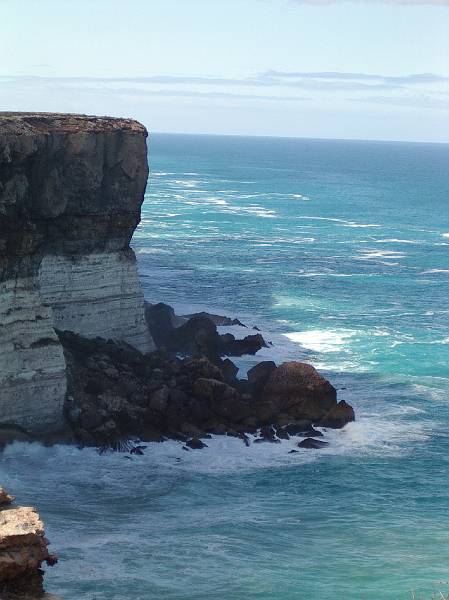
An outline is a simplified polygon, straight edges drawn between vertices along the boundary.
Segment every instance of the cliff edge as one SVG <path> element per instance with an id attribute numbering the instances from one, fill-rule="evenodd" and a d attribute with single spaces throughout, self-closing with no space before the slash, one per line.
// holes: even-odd
<path id="1" fill-rule="evenodd" d="M 79 115 L 15 113 L 0 113 L 0 425 L 15 425 L 37 434 L 57 431 L 63 425 L 63 406 L 67 385 L 66 367 L 63 350 L 54 329 L 69 330 L 87 337 L 97 336 L 126 341 L 143 352 L 150 351 L 155 347 L 145 323 L 142 291 L 138 279 L 135 256 L 128 244 L 139 221 L 148 173 L 146 129 L 134 120 Z"/>

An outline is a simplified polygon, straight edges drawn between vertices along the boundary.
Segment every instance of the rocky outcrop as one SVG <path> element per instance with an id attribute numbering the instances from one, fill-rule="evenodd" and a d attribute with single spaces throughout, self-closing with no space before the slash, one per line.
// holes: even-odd
<path id="1" fill-rule="evenodd" d="M 158 348 L 174 353 L 178 353 L 188 356 L 205 356 L 214 362 L 220 362 L 220 358 L 224 356 L 241 356 L 245 354 L 256 354 L 259 350 L 267 345 L 261 334 L 248 335 L 241 339 L 236 339 L 232 333 L 219 334 L 217 326 L 225 326 L 238 325 L 245 327 L 239 320 L 203 312 L 185 316 L 177 316 L 173 308 L 165 303 L 151 304 L 147 302 L 145 306 L 145 316 L 149 329 Z"/>
<path id="2" fill-rule="evenodd" d="M 14 499 L 0 487 L 0 595 L 2 599 L 31 597 L 36 598 L 42 597 L 44 593 L 42 584 L 43 578 L 41 567 L 44 562 L 52 566 L 57 562 L 57 558 L 48 552 L 48 541 L 45 536 L 43 523 L 35 509 L 28 507 L 14 507 L 12 503 Z"/>
<path id="3" fill-rule="evenodd" d="M 229 359 L 215 363 L 205 356 L 181 358 L 159 351 L 145 355 L 129 345 L 99 338 L 91 340 L 69 332 L 58 332 L 68 361 L 69 390 L 66 413 L 77 441 L 82 444 L 110 448 L 129 448 L 128 440 L 157 441 L 172 438 L 184 440 L 206 437 L 209 433 L 237 435 L 246 440 L 245 433 L 254 433 L 260 428 L 260 441 L 278 442 L 291 436 L 314 437 L 323 435 L 312 426 L 340 427 L 354 419 L 352 408 L 343 401 L 338 404 L 335 388 L 311 366 L 303 363 L 286 363 L 278 367 L 272 362 L 261 363 L 249 372 L 249 380 L 236 379 L 236 368 Z"/>
<path id="4" fill-rule="evenodd" d="M 62 409 L 67 387 L 64 353 L 54 328 L 68 329 L 90 336 L 123 339 L 143 351 L 152 350 L 153 342 L 145 324 L 142 293 L 138 279 L 134 254 L 128 245 L 139 218 L 147 177 L 146 129 L 137 122 L 124 119 L 51 114 L 0 113 L 0 424 L 15 424 L 35 433 L 57 431 L 62 425 Z"/>

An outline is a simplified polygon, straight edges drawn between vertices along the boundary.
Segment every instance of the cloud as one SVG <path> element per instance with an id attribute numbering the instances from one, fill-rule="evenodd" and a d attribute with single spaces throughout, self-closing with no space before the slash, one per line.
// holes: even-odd
<path id="1" fill-rule="evenodd" d="M 428 5 L 449 7 L 449 0 L 291 0 L 291 2 L 298 4 L 320 5 L 344 3 L 350 2 L 359 3 L 371 3 L 395 5 Z"/>
<path id="2" fill-rule="evenodd" d="M 158 75 L 123 77 L 56 77 L 19 75 L 8 79 L 39 85 L 51 84 L 72 85 L 78 86 L 91 85 L 111 86 L 129 84 L 145 86 L 162 85 L 170 87 L 178 86 L 194 86 L 215 88 L 226 87 L 227 91 L 232 88 L 300 88 L 305 91 L 313 91 L 330 92 L 345 91 L 358 92 L 396 90 L 410 88 L 422 85 L 427 86 L 444 84 L 449 82 L 449 76 L 430 73 L 400 75 L 396 76 L 366 73 L 334 72 L 320 72 L 284 71 L 270 70 L 251 77 L 241 78 L 226 78 L 195 75 L 188 76 L 168 75 Z"/>
<path id="3" fill-rule="evenodd" d="M 279 81 L 283 80 L 288 81 L 295 80 L 319 80 L 344 82 L 348 81 L 357 82 L 364 82 L 376 84 L 393 85 L 400 85 L 430 83 L 439 83 L 449 81 L 449 77 L 430 73 L 413 74 L 397 76 L 389 76 L 376 74 L 362 73 L 338 72 L 288 72 L 271 70 L 263 73 L 261 77 L 268 81 L 271 77 L 275 81 Z"/>

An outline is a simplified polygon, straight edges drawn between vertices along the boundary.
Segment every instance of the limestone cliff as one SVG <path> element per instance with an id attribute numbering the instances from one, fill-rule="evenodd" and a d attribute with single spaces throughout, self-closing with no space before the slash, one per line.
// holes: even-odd
<path id="1" fill-rule="evenodd" d="M 0 424 L 15 424 L 34 432 L 56 430 L 62 423 L 62 408 L 66 390 L 66 367 L 63 352 L 54 328 L 74 331 L 86 336 L 123 339 L 143 351 L 153 350 L 153 342 L 145 324 L 142 292 L 138 279 L 134 254 L 128 244 L 138 223 L 148 172 L 145 128 L 133 120 L 56 114 L 0 113 Z"/>
<path id="2" fill-rule="evenodd" d="M 38 514 L 34 508 L 26 507 L 15 507 L 12 503 L 15 499 L 6 493 L 4 489 L 0 486 L 0 598 L 7 600 L 31 598 L 44 598 L 44 593 L 42 584 L 43 578 L 41 567 L 43 563 L 54 565 L 57 559 L 54 555 L 50 555 L 47 548 L 49 543 L 45 537 L 44 526 Z"/>

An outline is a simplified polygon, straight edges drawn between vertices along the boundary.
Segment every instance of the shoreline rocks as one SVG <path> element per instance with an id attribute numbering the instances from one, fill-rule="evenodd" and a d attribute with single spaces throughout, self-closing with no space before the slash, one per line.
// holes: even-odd
<path id="1" fill-rule="evenodd" d="M 48 549 L 49 542 L 45 537 L 44 526 L 36 510 L 30 507 L 16 507 L 12 504 L 15 499 L 0 487 L 0 597 L 4 600 L 10 600 L 22 598 L 43 598 L 45 594 L 43 587 L 43 573 L 40 567 L 45 563 L 51 567 L 58 561 L 56 556 L 49 554 Z"/>
<path id="2" fill-rule="evenodd" d="M 247 379 L 238 379 L 238 368 L 229 357 L 252 355 L 269 346 L 257 329 L 238 340 L 232 333 L 219 333 L 218 326 L 246 326 L 237 319 L 204 312 L 179 317 L 170 305 L 145 303 L 137 272 L 135 255 L 128 244 L 139 221 L 148 172 L 146 129 L 134 120 L 44 113 L 0 113 L 0 446 L 15 440 L 74 441 L 82 445 L 120 448 L 129 446 L 129 440 L 198 439 L 219 432 L 242 437 L 261 429 L 261 440 L 275 442 L 292 434 L 285 428 L 304 428 L 303 435 L 314 435 L 313 425 L 340 428 L 355 418 L 353 410 L 345 401 L 337 402 L 336 389 L 311 366 L 297 361 L 279 365 L 266 360 L 249 371 Z"/>
<path id="3" fill-rule="evenodd" d="M 261 362 L 248 372 L 248 379 L 237 379 L 237 369 L 230 359 L 223 360 L 217 356 L 215 362 L 200 354 L 183 358 L 162 350 L 147 354 L 143 354 L 128 344 L 99 338 L 91 339 L 61 330 L 58 334 L 64 350 L 68 373 L 68 396 L 65 406 L 65 412 L 75 441 L 81 445 L 117 448 L 128 440 L 149 441 L 203 439 L 210 434 L 236 435 L 244 439 L 245 434 L 260 431 L 260 441 L 276 442 L 297 435 L 305 438 L 323 435 L 313 426 L 338 428 L 355 419 L 353 409 L 344 401 L 338 403 L 336 389 L 310 365 L 297 362 L 284 363 L 278 367 L 273 361 Z"/>

